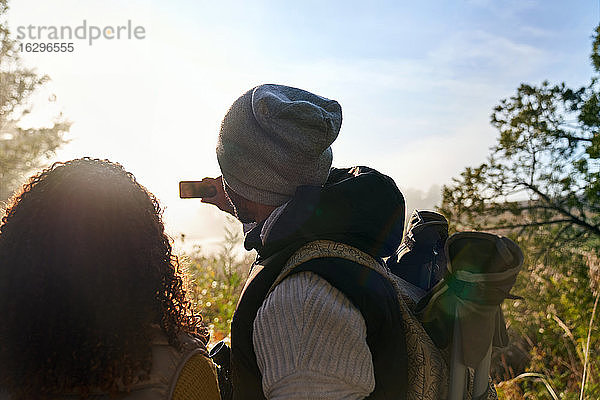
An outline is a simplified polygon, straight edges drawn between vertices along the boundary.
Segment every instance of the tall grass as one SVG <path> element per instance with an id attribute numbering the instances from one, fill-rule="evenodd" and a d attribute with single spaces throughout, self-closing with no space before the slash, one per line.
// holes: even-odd
<path id="1" fill-rule="evenodd" d="M 599 298 L 600 298 L 600 291 L 596 296 L 592 313 L 589 324 L 587 339 L 586 341 L 585 358 L 583 369 L 581 388 L 580 400 L 584 399 L 585 388 L 587 383 L 587 374 L 588 360 L 590 347 L 590 343 L 593 326 L 593 322 L 595 317 L 596 312 Z"/>

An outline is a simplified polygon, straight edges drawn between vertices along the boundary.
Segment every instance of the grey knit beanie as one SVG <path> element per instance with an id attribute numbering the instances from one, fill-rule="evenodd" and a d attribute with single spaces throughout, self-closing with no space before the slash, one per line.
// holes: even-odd
<path id="1" fill-rule="evenodd" d="M 341 107 L 338 102 L 324 98 L 303 90 L 281 85 L 267 84 L 253 88 L 236 100 L 226 114 L 222 122 L 216 151 L 218 160 L 225 183 L 238 194 L 260 204 L 276 206 L 283 204 L 293 196 L 297 187 L 301 185 L 323 185 L 327 179 L 332 160 L 332 151 L 330 146 L 337 137 L 340 129 L 342 120 Z"/>

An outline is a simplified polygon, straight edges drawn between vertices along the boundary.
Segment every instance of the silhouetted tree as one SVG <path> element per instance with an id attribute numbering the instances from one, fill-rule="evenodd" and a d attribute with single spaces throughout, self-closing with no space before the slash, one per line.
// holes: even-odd
<path id="1" fill-rule="evenodd" d="M 514 96 L 501 101 L 492 113 L 491 124 L 499 130 L 498 142 L 492 149 L 488 161 L 475 168 L 468 168 L 450 185 L 444 187 L 441 210 L 456 223 L 458 228 L 495 229 L 518 229 L 522 232 L 536 231 L 539 226 L 556 225 L 553 243 L 563 243 L 593 237 L 600 238 L 600 134 L 600 78 L 600 25 L 595 31 L 591 59 L 595 74 L 587 86 L 573 89 L 563 83 L 552 85 L 546 81 L 539 86 L 521 84 Z"/>
<path id="2" fill-rule="evenodd" d="M 20 124 L 23 117 L 31 112 L 31 95 L 48 81 L 49 77 L 45 75 L 39 76 L 34 70 L 23 67 L 19 55 L 18 43 L 12 39 L 6 22 L 6 16 L 8 8 L 7 0 L 0 0 L 0 161 L 0 204 L 7 199 L 22 180 L 23 176 L 40 167 L 65 141 L 63 135 L 70 129 L 70 123 L 65 121 L 60 114 L 48 127 L 23 129 Z"/>

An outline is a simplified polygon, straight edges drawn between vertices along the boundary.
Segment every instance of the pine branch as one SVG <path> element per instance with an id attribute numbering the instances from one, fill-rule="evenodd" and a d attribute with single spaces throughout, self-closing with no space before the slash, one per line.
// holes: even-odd
<path id="1" fill-rule="evenodd" d="M 542 221 L 532 222 L 520 224 L 515 224 L 503 225 L 484 227 L 481 229 L 486 230 L 499 230 L 506 229 L 525 228 L 535 226 L 540 226 L 553 224 L 573 222 L 571 219 L 560 219 L 558 220 Z"/>

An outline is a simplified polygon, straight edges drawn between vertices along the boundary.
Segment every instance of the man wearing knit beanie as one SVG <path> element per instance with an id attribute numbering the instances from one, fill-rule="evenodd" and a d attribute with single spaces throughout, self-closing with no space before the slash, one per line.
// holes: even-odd
<path id="1" fill-rule="evenodd" d="M 367 167 L 340 169 L 332 168 L 332 144 L 338 136 L 342 120 L 341 106 L 337 102 L 297 88 L 270 84 L 256 87 L 245 93 L 234 102 L 223 119 L 216 151 L 222 177 L 207 180 L 215 185 L 218 194 L 201 200 L 236 216 L 246 227 L 245 248 L 257 250 L 258 256 L 241 296 L 232 323 L 232 364 L 234 399 L 333 398 L 356 399 L 398 392 L 399 387 L 406 384 L 406 373 L 391 366 L 400 361 L 404 351 L 388 339 L 372 343 L 366 338 L 385 338 L 387 332 L 402 331 L 397 319 L 379 319 L 382 310 L 393 309 L 395 298 L 381 294 L 391 291 L 384 282 L 358 263 L 338 258 L 318 258 L 301 264 L 297 272 L 274 283 L 293 255 L 317 239 L 340 243 L 359 249 L 377 260 L 390 255 L 401 241 L 404 218 L 404 199 L 391 179 Z M 366 277 L 370 287 L 363 287 Z"/>
<path id="2" fill-rule="evenodd" d="M 340 105 L 335 101 L 324 98 L 302 90 L 280 85 L 262 85 L 247 92 L 234 102 L 223 120 L 217 146 L 217 156 L 226 185 L 243 197 L 257 203 L 273 206 L 280 206 L 292 197 L 296 188 L 301 185 L 322 185 L 326 181 L 332 161 L 332 152 L 330 146 L 337 137 L 340 129 L 342 118 Z"/>

